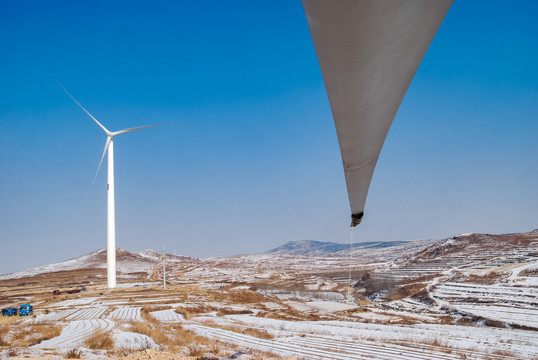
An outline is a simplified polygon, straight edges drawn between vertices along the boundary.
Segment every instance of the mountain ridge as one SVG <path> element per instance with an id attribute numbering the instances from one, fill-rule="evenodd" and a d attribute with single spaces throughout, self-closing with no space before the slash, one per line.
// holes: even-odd
<path id="1" fill-rule="evenodd" d="M 435 258 L 441 255 L 458 253 L 467 254 L 472 251 L 480 252 L 486 250 L 505 251 L 523 244 L 527 246 L 538 243 L 538 228 L 526 233 L 497 235 L 477 233 L 459 234 L 447 238 L 435 240 L 391 241 L 385 242 L 379 241 L 354 243 L 351 248 L 358 252 L 350 252 L 357 256 L 365 250 L 370 249 L 378 252 L 384 249 L 389 250 L 383 255 L 391 258 L 395 255 L 402 261 L 408 261 L 419 262 Z M 102 248 L 58 263 L 47 264 L 24 270 L 0 275 L 0 281 L 28 277 L 61 271 L 69 271 L 79 269 L 106 269 L 106 249 Z M 307 255 L 348 256 L 351 245 L 311 240 L 297 240 L 288 242 L 280 246 L 261 253 L 261 254 L 290 255 Z M 118 274 L 138 272 L 147 273 L 161 261 L 161 253 L 150 249 L 134 252 L 117 248 L 117 266 Z M 203 260 L 181 255 L 166 254 L 167 260 L 175 263 L 183 259 L 197 262 Z"/>
<path id="2" fill-rule="evenodd" d="M 274 253 L 279 254 L 293 254 L 297 255 L 318 254 L 327 254 L 350 250 L 350 244 L 342 244 L 331 242 L 326 242 L 311 240 L 297 240 L 295 241 L 291 241 L 278 247 L 265 252 L 266 254 L 270 254 Z M 384 248 L 391 247 L 407 243 L 410 241 L 390 241 L 386 242 L 376 241 L 371 242 L 361 242 L 352 244 L 351 248 L 355 249 L 366 248 Z"/>

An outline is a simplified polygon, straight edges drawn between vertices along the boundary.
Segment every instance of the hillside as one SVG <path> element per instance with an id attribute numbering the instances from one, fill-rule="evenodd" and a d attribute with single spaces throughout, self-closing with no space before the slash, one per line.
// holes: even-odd
<path id="1" fill-rule="evenodd" d="M 107 258 L 106 253 L 106 249 L 99 249 L 65 261 L 57 263 L 45 265 L 9 274 L 0 275 L 0 284 L 36 285 L 41 284 L 47 285 L 90 284 L 103 282 L 106 277 Z M 119 281 L 132 280 L 146 280 L 151 277 L 153 269 L 156 265 L 161 263 L 161 254 L 152 250 L 147 250 L 136 252 L 132 252 L 118 248 L 116 248 L 117 262 L 117 276 Z M 169 262 L 177 262 L 181 260 L 196 260 L 183 256 L 166 254 L 167 258 Z"/>
<path id="2" fill-rule="evenodd" d="M 106 253 L 103 249 L 63 262 L 3 276 L 0 280 L 0 307 L 5 308 L 31 302 L 34 307 L 34 315 L 28 319 L 5 317 L 5 326 L 0 327 L 0 357 L 37 357 L 66 354 L 75 345 L 81 349 L 80 357 L 117 356 L 117 348 L 131 351 L 150 348 L 196 355 L 193 360 L 200 359 L 203 354 L 215 356 L 209 358 L 231 358 L 240 352 L 253 352 L 252 358 L 281 359 L 291 356 L 298 359 L 438 359 L 476 359 L 507 360 L 532 359 L 538 356 L 538 232 L 501 235 L 481 234 L 463 234 L 436 241 L 415 241 L 392 244 L 364 243 L 356 245 L 351 253 L 346 246 L 329 243 L 291 242 L 273 252 L 217 258 L 199 259 L 167 255 L 166 268 L 167 288 L 163 288 L 161 254 L 150 250 L 133 252 L 118 249 L 118 289 L 106 289 Z M 109 336 L 108 347 L 95 349 L 92 336 L 96 333 Z M 80 293 L 68 294 L 66 289 L 83 289 Z M 62 295 L 52 296 L 54 289 L 59 289 Z"/>

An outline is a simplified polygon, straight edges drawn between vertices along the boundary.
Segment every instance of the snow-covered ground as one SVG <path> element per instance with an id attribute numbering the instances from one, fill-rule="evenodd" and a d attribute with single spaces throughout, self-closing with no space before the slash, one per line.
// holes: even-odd
<path id="1" fill-rule="evenodd" d="M 122 321 L 140 321 L 142 320 L 141 315 L 141 308 L 139 307 L 120 307 L 120 308 L 113 310 L 108 316 L 108 318 L 115 320 Z"/>
<path id="2" fill-rule="evenodd" d="M 132 350 L 136 350 L 155 349 L 160 347 L 154 342 L 154 340 L 146 335 L 137 333 L 129 332 L 125 332 L 118 329 L 114 331 L 114 348 L 118 350 L 125 349 Z"/>
<path id="3" fill-rule="evenodd" d="M 273 342 L 281 343 L 285 338 L 291 344 L 296 345 L 298 340 L 302 347 L 316 347 L 324 348 L 322 344 L 331 344 L 345 353 L 362 354 L 361 347 L 374 348 L 378 358 L 407 359 L 415 359 L 452 358 L 461 358 L 460 355 L 450 356 L 443 352 L 451 348 L 453 353 L 467 354 L 468 358 L 480 358 L 482 353 L 496 359 L 495 353 L 506 352 L 528 359 L 538 355 L 538 339 L 533 332 L 510 329 L 501 329 L 448 325 L 386 325 L 357 322 L 331 321 L 300 322 L 260 318 L 247 315 L 231 315 L 224 318 L 217 319 L 208 317 L 200 318 L 199 321 L 208 320 L 227 325 L 241 324 L 271 332 L 277 337 Z M 247 338 L 222 331 L 209 330 L 198 325 L 193 328 L 202 333 L 206 331 L 220 341 L 231 341 L 239 344 L 243 341 L 252 341 Z M 328 355 L 321 354 L 318 359 Z M 270 347 L 274 345 L 264 344 Z"/>
<path id="4" fill-rule="evenodd" d="M 169 310 L 164 310 L 152 312 L 149 314 L 156 319 L 163 322 L 181 322 L 185 320 L 185 319 L 182 315 L 177 313 L 172 309 L 167 309 Z"/>
<path id="5" fill-rule="evenodd" d="M 432 291 L 432 296 L 437 299 L 441 299 L 450 304 L 453 308 L 462 312 L 471 314 L 485 318 L 504 322 L 508 324 L 526 326 L 538 329 L 538 287 L 525 286 L 503 285 L 498 284 L 490 285 L 486 285 L 466 283 L 462 284 L 458 283 L 447 282 L 436 286 L 435 290 Z"/>
<path id="6" fill-rule="evenodd" d="M 44 341 L 34 346 L 37 349 L 49 349 L 53 348 L 57 349 L 68 348 L 74 348 L 82 344 L 86 338 L 99 331 L 109 331 L 116 325 L 113 321 L 106 319 L 92 319 L 90 320 L 75 320 L 70 322 L 63 330 L 59 336 L 49 340 Z"/>
<path id="7" fill-rule="evenodd" d="M 393 360 L 488 359 L 538 359 L 538 267 L 537 250 L 538 234 L 526 234 L 527 243 L 496 241 L 491 235 L 465 234 L 441 241 L 405 244 L 392 248 L 354 250 L 351 257 L 354 288 L 349 287 L 349 256 L 330 255 L 292 256 L 285 254 L 261 254 L 201 260 L 176 257 L 167 268 L 168 290 L 161 290 L 159 281 L 161 277 L 160 255 L 154 252 L 122 253 L 124 275 L 137 280 L 125 283 L 113 291 L 104 290 L 104 284 L 88 285 L 88 291 L 73 295 L 68 294 L 52 297 L 48 287 L 45 295 L 36 295 L 40 290 L 30 289 L 27 294 L 19 288 L 2 296 L 5 303 L 33 302 L 36 315 L 14 323 L 13 330 L 0 335 L 4 339 L 13 339 L 30 326 L 63 326 L 61 335 L 32 346 L 32 354 L 45 355 L 83 345 L 87 338 L 98 331 L 111 332 L 117 350 L 165 347 L 144 334 L 135 332 L 147 325 L 153 329 L 189 329 L 200 335 L 246 351 L 250 349 L 271 353 L 278 357 L 294 356 L 299 359 L 389 359 Z M 103 257 L 103 253 L 99 251 L 75 259 L 0 278 L 4 280 L 91 265 Z M 98 356 L 86 348 L 84 355 Z M 397 292 L 409 286 L 409 294 Z M 185 317 L 174 310 L 183 307 Z M 168 333 L 164 338 L 173 338 L 174 334 Z M 153 319 L 146 318 L 146 310 Z"/>

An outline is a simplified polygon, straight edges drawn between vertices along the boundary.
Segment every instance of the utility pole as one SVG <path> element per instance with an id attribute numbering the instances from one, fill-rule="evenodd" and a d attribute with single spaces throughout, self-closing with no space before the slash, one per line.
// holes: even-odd
<path id="1" fill-rule="evenodd" d="M 162 257 L 163 265 L 163 288 L 166 289 L 166 277 L 165 260 L 165 248 L 163 244 L 163 253 Z"/>

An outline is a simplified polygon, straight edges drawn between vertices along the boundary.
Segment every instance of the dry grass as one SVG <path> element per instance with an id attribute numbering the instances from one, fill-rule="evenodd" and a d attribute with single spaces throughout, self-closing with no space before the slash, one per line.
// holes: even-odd
<path id="1" fill-rule="evenodd" d="M 262 339 L 274 339 L 273 335 L 265 331 L 254 328 L 244 327 L 239 327 L 227 325 L 216 324 L 211 321 L 205 321 L 203 324 L 206 326 L 232 331 L 233 332 L 251 336 Z"/>
<path id="2" fill-rule="evenodd" d="M 208 297 L 211 301 L 224 302 L 228 302 L 236 304 L 245 304 L 258 303 L 262 302 L 267 301 L 267 298 L 257 292 L 250 290 L 231 290 L 227 292 L 209 292 Z"/>
<path id="3" fill-rule="evenodd" d="M 514 353 L 510 351 L 500 349 L 498 350 L 494 350 L 492 353 L 496 355 L 499 355 L 504 356 L 508 358 L 509 357 L 513 357 L 514 355 Z"/>
<path id="4" fill-rule="evenodd" d="M 188 320 L 192 319 L 195 315 L 202 314 L 212 312 L 216 312 L 218 316 L 221 316 L 235 314 L 252 314 L 252 311 L 248 310 L 237 310 L 226 308 L 204 305 L 203 304 L 195 307 L 187 307 L 189 308 L 181 307 L 176 307 L 175 312 L 184 316 Z"/>
<path id="5" fill-rule="evenodd" d="M 158 320 L 154 318 L 154 317 L 150 315 L 150 312 L 155 311 L 159 311 L 157 310 L 153 310 L 153 308 L 143 307 L 141 310 L 141 317 L 146 321 L 153 324 L 157 324 L 158 322 Z"/>
<path id="6" fill-rule="evenodd" d="M 170 308 L 169 303 L 169 299 L 168 301 L 167 299 L 168 303 L 164 305 L 154 305 L 144 306 L 141 311 L 152 312 L 171 309 Z"/>
<path id="7" fill-rule="evenodd" d="M 19 316 L 0 316 L 0 326 L 5 325 L 11 324 L 21 319 L 20 318 Z"/>
<path id="8" fill-rule="evenodd" d="M 417 295 L 418 294 L 425 288 L 426 284 L 422 283 L 416 283 L 412 284 L 401 286 L 397 288 L 389 295 L 388 300 L 391 301 L 399 300 L 405 298 Z"/>
<path id="9" fill-rule="evenodd" d="M 535 269 L 527 269 L 521 272 L 520 275 L 521 276 L 538 276 L 538 269 L 534 268 Z"/>
<path id="10" fill-rule="evenodd" d="M 114 340 L 109 332 L 97 331 L 92 334 L 84 343 L 85 346 L 91 349 L 104 349 L 108 350 L 114 348 Z"/>
<path id="11" fill-rule="evenodd" d="M 190 310 L 182 307 L 179 307 L 175 309 L 175 312 L 181 315 L 187 320 L 191 320 L 193 316 L 193 315 Z"/>
<path id="12" fill-rule="evenodd" d="M 258 289 L 269 290 L 283 290 L 289 292 L 297 292 L 295 291 L 301 292 L 308 291 L 307 287 L 302 283 L 297 281 L 301 280 L 296 278 L 292 281 L 288 280 L 284 281 L 278 278 L 272 280 L 268 279 L 269 280 L 259 283 L 255 284 L 254 288 Z M 347 277 L 347 271 L 346 274 Z"/>
<path id="13" fill-rule="evenodd" d="M 165 327 L 167 333 L 172 334 L 172 336 L 170 340 L 171 344 L 170 345 L 174 347 L 184 347 L 188 346 L 192 344 L 208 345 L 212 342 L 210 340 L 204 337 L 195 334 L 193 331 L 185 329 L 182 325 L 178 324 L 173 324 Z"/>
<path id="14" fill-rule="evenodd" d="M 422 289 L 410 297 L 424 304 L 430 305 L 433 303 L 433 299 L 430 296 L 428 290 L 424 289 Z"/>
<path id="15" fill-rule="evenodd" d="M 79 350 L 75 348 L 73 348 L 64 353 L 65 358 L 70 359 L 78 359 L 82 356 L 82 352 Z"/>
<path id="16" fill-rule="evenodd" d="M 431 345 L 435 347 L 441 347 L 445 346 L 441 341 L 440 339 L 436 337 L 437 338 L 435 338 L 430 342 L 430 346 Z"/>
<path id="17" fill-rule="evenodd" d="M 503 275 L 497 272 L 490 272 L 490 273 L 483 275 L 482 276 L 473 274 L 468 276 L 465 280 L 467 282 L 486 285 L 492 285 L 494 284 L 503 278 Z"/>
<path id="18" fill-rule="evenodd" d="M 415 277 L 411 277 L 404 279 L 400 280 L 400 284 L 404 285 L 412 283 L 425 282 L 423 283 L 430 282 L 437 277 L 441 276 L 443 274 L 439 273 L 433 273 L 435 274 L 424 275 Z"/>
<path id="19" fill-rule="evenodd" d="M 192 344 L 188 346 L 188 355 L 194 357 L 199 357 L 205 354 L 206 350 L 206 347 L 202 345 L 198 344 Z"/>
<path id="20" fill-rule="evenodd" d="M 25 292 L 32 292 L 32 295 L 44 295 L 43 288 L 49 289 L 53 287 L 57 287 L 61 288 L 75 286 L 86 285 L 92 282 L 96 284 L 103 283 L 106 281 L 106 269 L 96 269 L 84 268 L 86 269 L 68 270 L 39 274 L 21 279 L 11 279 L 0 281 L 0 285 L 8 287 L 13 290 L 17 288 L 24 288 Z M 51 293 L 47 290 L 46 294 L 48 297 Z M 26 297 L 27 293 L 24 294 Z M 101 275 L 100 277 L 96 275 Z"/>
<path id="21" fill-rule="evenodd" d="M 4 339 L 8 332 L 8 330 L 4 328 L 0 328 L 0 346 L 9 346 L 10 344 L 4 340 Z"/>
<path id="22" fill-rule="evenodd" d="M 439 324 L 450 325 L 454 324 L 454 319 L 452 316 L 448 315 L 438 316 L 438 321 L 437 321 Z"/>
<path id="23" fill-rule="evenodd" d="M 7 352 L 7 356 L 8 358 L 17 357 L 19 354 L 18 350 L 14 348 L 9 348 Z"/>
<path id="24" fill-rule="evenodd" d="M 309 312 L 300 312 L 296 310 L 291 308 L 283 309 L 276 311 L 261 311 L 256 314 L 257 317 L 261 317 L 266 318 L 278 320 L 301 321 L 318 321 L 322 319 L 318 314 Z"/>
<path id="25" fill-rule="evenodd" d="M 51 339 L 60 335 L 62 328 L 61 326 L 49 324 L 37 324 L 35 325 L 26 326 L 16 334 L 13 338 L 13 340 L 10 345 L 13 345 L 19 347 L 27 347 L 35 345 L 40 343 L 43 341 Z"/>
<path id="26" fill-rule="evenodd" d="M 157 344 L 161 345 L 165 345 L 170 343 L 170 339 L 160 327 L 154 324 L 143 322 L 135 322 L 130 326 L 130 331 L 133 332 L 145 335 L 149 337 L 154 340 Z"/>
<path id="27" fill-rule="evenodd" d="M 217 312 L 217 316 L 234 315 L 240 315 L 249 314 L 253 314 L 253 312 L 254 311 L 245 309 L 246 310 L 238 310 L 227 308 L 220 308 Z"/>

